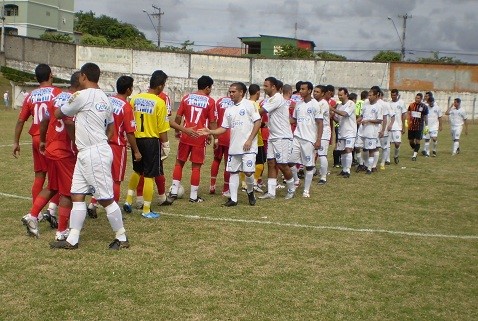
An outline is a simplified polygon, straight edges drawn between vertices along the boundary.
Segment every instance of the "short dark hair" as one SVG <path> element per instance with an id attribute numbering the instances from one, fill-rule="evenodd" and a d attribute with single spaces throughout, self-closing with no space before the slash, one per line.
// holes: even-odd
<path id="1" fill-rule="evenodd" d="M 365 91 L 362 91 L 360 95 L 361 99 L 361 100 L 365 100 L 368 96 L 368 91 L 364 90 Z"/>
<path id="2" fill-rule="evenodd" d="M 204 75 L 200 77 L 197 82 L 198 90 L 203 90 L 207 88 L 208 87 L 212 87 L 212 86 L 214 83 L 213 79 L 211 77 Z"/>
<path id="3" fill-rule="evenodd" d="M 243 96 L 245 95 L 247 91 L 247 87 L 244 83 L 240 82 L 235 82 L 231 84 L 230 87 L 234 87 L 242 91 L 243 92 Z"/>
<path id="4" fill-rule="evenodd" d="M 126 94 L 127 90 L 133 88 L 133 84 L 134 80 L 132 77 L 124 75 L 125 76 L 120 76 L 117 80 L 116 85 L 116 89 L 118 94 L 122 94 L 122 95 Z"/>
<path id="5" fill-rule="evenodd" d="M 278 84 L 277 90 L 281 90 L 282 89 L 284 84 L 283 83 L 281 80 L 277 80 Z"/>
<path id="6" fill-rule="evenodd" d="M 343 91 L 348 97 L 349 95 L 348 89 L 344 87 L 341 87 L 337 90 L 340 91 L 338 92 Z"/>
<path id="7" fill-rule="evenodd" d="M 295 85 L 296 91 L 299 91 L 301 86 L 304 82 L 302 81 L 298 81 L 298 83 L 297 81 Z M 310 89 L 312 89 L 311 87 Z"/>
<path id="8" fill-rule="evenodd" d="M 98 83 L 101 71 L 100 70 L 99 66 L 93 63 L 85 63 L 81 68 L 80 70 L 81 74 L 84 74 L 88 80 L 94 83 Z"/>
<path id="9" fill-rule="evenodd" d="M 292 86 L 288 84 L 284 84 L 282 88 L 283 88 L 283 93 L 292 93 Z"/>
<path id="10" fill-rule="evenodd" d="M 358 97 L 359 96 L 355 93 L 350 93 L 349 95 L 349 99 L 352 100 L 356 100 Z"/>
<path id="11" fill-rule="evenodd" d="M 461 99 L 459 98 L 455 98 L 454 101 L 460 104 L 461 103 Z"/>
<path id="12" fill-rule="evenodd" d="M 256 84 L 251 84 L 248 89 L 249 95 L 254 95 L 259 92 L 260 92 L 260 86 Z"/>
<path id="13" fill-rule="evenodd" d="M 326 91 L 329 92 L 333 92 L 335 91 L 335 87 L 332 85 L 327 85 L 326 87 Z"/>
<path id="14" fill-rule="evenodd" d="M 433 93 L 431 91 L 428 91 L 424 94 L 431 96 L 429 97 L 433 97 Z"/>
<path id="15" fill-rule="evenodd" d="M 278 91 L 281 87 L 279 85 L 279 80 L 274 77 L 270 77 L 272 76 L 268 77 L 263 81 L 267 81 L 271 83 L 271 85 L 275 86 Z"/>
<path id="16" fill-rule="evenodd" d="M 311 82 L 307 81 L 303 81 L 302 83 L 301 81 L 301 86 L 303 85 L 307 85 L 307 89 L 309 90 L 313 90 L 313 84 Z M 300 87 L 299 88 L 300 90 Z"/>
<path id="17" fill-rule="evenodd" d="M 397 94 L 398 96 L 399 92 L 398 89 L 395 88 L 391 90 L 391 93 Z"/>
<path id="18" fill-rule="evenodd" d="M 70 82 L 70 86 L 76 88 L 78 88 L 80 86 L 79 79 L 81 73 L 80 71 L 76 71 L 71 75 Z"/>
<path id="19" fill-rule="evenodd" d="M 155 70 L 157 71 L 154 71 L 150 79 L 150 87 L 151 89 L 156 88 L 159 86 L 165 85 L 166 81 L 168 77 L 166 73 L 164 71 L 160 70 Z"/>
<path id="20" fill-rule="evenodd" d="M 422 100 L 423 98 L 423 94 L 421 93 L 417 93 L 416 96 L 419 96 Z"/>
<path id="21" fill-rule="evenodd" d="M 51 69 L 49 65 L 43 63 L 38 65 L 37 66 L 35 69 L 35 75 L 38 82 L 41 83 L 49 80 L 51 73 Z"/>
<path id="22" fill-rule="evenodd" d="M 380 91 L 380 88 L 377 86 L 372 86 L 370 90 L 374 95 L 375 96 L 379 95 Z"/>
<path id="23" fill-rule="evenodd" d="M 315 88 L 319 88 L 323 94 L 324 93 L 327 91 L 327 87 L 323 85 L 316 85 Z"/>

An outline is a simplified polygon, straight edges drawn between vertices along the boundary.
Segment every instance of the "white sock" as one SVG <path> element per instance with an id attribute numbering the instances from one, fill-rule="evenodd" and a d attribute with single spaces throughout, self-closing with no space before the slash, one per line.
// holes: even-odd
<path id="1" fill-rule="evenodd" d="M 435 153 L 437 149 L 437 147 L 438 141 L 432 141 L 432 149 Z"/>
<path id="2" fill-rule="evenodd" d="M 323 156 L 321 156 L 319 157 L 320 163 L 320 170 L 319 172 L 322 180 L 326 180 L 326 178 L 328 170 L 328 162 L 327 157 Z"/>
<path id="3" fill-rule="evenodd" d="M 199 186 L 195 186 L 191 185 L 190 196 L 190 198 L 194 200 L 197 199 L 198 195 L 198 192 Z"/>
<path id="4" fill-rule="evenodd" d="M 346 164 L 345 166 L 346 161 L 345 159 L 346 155 L 345 153 L 341 153 L 340 157 L 340 161 L 342 166 L 342 172 L 345 172 L 345 168 Z"/>
<path id="5" fill-rule="evenodd" d="M 295 165 L 291 167 L 290 167 L 294 181 L 299 181 L 298 174 L 298 170 L 296 165 Z"/>
<path id="6" fill-rule="evenodd" d="M 382 150 L 382 154 L 381 165 L 383 165 L 384 167 L 386 160 L 387 162 L 387 158 L 389 161 L 390 155 L 390 149 L 388 148 Z"/>
<path id="7" fill-rule="evenodd" d="M 180 184 L 180 181 L 178 180 L 174 180 L 172 181 L 171 194 L 175 194 L 177 195 Z"/>
<path id="8" fill-rule="evenodd" d="M 277 183 L 277 179 L 275 178 L 268 178 L 268 192 L 269 194 L 274 196 L 276 195 Z"/>
<path id="9" fill-rule="evenodd" d="M 425 141 L 424 145 L 424 149 L 426 153 L 430 153 L 429 152 L 430 141 Z"/>
<path id="10" fill-rule="evenodd" d="M 285 181 L 288 192 L 291 191 L 295 191 L 294 178 L 290 178 L 290 179 Z"/>
<path id="11" fill-rule="evenodd" d="M 50 202 L 49 205 L 48 210 L 50 214 L 51 215 L 52 215 L 56 216 L 57 204 L 56 204 L 52 202 Z"/>
<path id="12" fill-rule="evenodd" d="M 69 223 L 70 233 L 66 241 L 72 245 L 78 244 L 81 229 L 82 229 L 87 212 L 86 204 L 83 202 L 73 202 Z"/>
<path id="13" fill-rule="evenodd" d="M 380 154 L 379 150 L 376 150 L 373 155 L 373 168 L 376 168 L 378 163 Z"/>
<path id="14" fill-rule="evenodd" d="M 370 170 L 372 170 L 374 164 L 374 160 L 375 158 L 373 155 L 371 158 L 369 154 L 367 165 L 367 169 Z"/>
<path id="15" fill-rule="evenodd" d="M 118 240 L 123 242 L 127 240 L 125 232 L 122 218 L 122 214 L 120 208 L 116 202 L 111 203 L 113 204 L 108 205 L 105 209 L 107 216 L 109 222 L 112 228 L 115 233 L 119 231 L 121 233 L 117 233 L 116 237 Z"/>
<path id="16" fill-rule="evenodd" d="M 309 170 L 311 171 L 306 171 L 304 182 L 304 192 L 309 192 L 311 184 L 312 184 L 313 176 L 313 170 Z"/>
<path id="17" fill-rule="evenodd" d="M 359 165 L 363 165 L 364 164 L 363 161 L 362 155 L 361 151 L 357 152 L 356 153 L 356 158 Z"/>
<path id="18" fill-rule="evenodd" d="M 363 160 L 363 164 L 368 167 L 368 166 L 370 155 L 368 150 L 364 151 L 362 153 Z"/>
<path id="19" fill-rule="evenodd" d="M 254 184 L 254 175 L 248 176 L 246 174 L 245 179 L 247 191 L 249 193 L 253 192 Z"/>
<path id="20" fill-rule="evenodd" d="M 453 153 L 456 153 L 458 148 L 459 148 L 459 142 L 457 141 L 456 140 L 453 144 Z"/>
<path id="21" fill-rule="evenodd" d="M 350 169 L 352 165 L 352 153 L 346 153 L 344 158 L 342 160 L 342 164 L 344 168 L 344 172 L 349 173 L 350 173 Z"/>
<path id="22" fill-rule="evenodd" d="M 236 202 L 238 201 L 238 197 L 239 181 L 240 180 L 239 175 L 238 173 L 231 173 L 230 176 L 229 181 L 229 185 L 230 197 L 232 201 Z"/>
<path id="23" fill-rule="evenodd" d="M 398 157 L 399 155 L 400 147 L 397 148 L 396 146 L 394 152 L 394 157 Z"/>

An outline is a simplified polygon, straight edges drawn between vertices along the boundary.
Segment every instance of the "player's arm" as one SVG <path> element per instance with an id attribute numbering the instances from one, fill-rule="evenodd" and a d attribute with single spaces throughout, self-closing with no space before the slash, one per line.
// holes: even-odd
<path id="1" fill-rule="evenodd" d="M 65 126 L 65 128 L 69 137 L 72 142 L 75 142 L 75 124 L 72 118 L 68 117 L 66 117 L 63 119 Z"/>
<path id="2" fill-rule="evenodd" d="M 20 154 L 20 147 L 19 142 L 20 138 L 24 125 L 25 121 L 19 119 L 15 127 L 14 137 L 13 148 L 13 156 L 17 159 Z"/>
<path id="3" fill-rule="evenodd" d="M 388 126 L 387 130 L 390 131 L 391 131 L 393 125 L 395 121 L 395 115 L 393 115 L 392 117 L 391 115 L 390 121 L 388 125 Z"/>
<path id="4" fill-rule="evenodd" d="M 204 136 L 210 135 L 214 135 L 218 136 L 225 133 L 227 130 L 227 129 L 223 127 L 213 129 L 205 128 L 200 129 L 197 131 L 199 135 Z"/>
<path id="5" fill-rule="evenodd" d="M 114 123 L 112 122 L 108 124 L 106 130 L 106 135 L 108 139 L 108 142 L 113 137 L 114 133 Z"/>
<path id="6" fill-rule="evenodd" d="M 316 149 L 320 149 L 324 125 L 324 120 L 321 118 L 316 118 L 317 130 L 317 139 L 314 145 L 315 150 Z"/>
<path id="7" fill-rule="evenodd" d="M 250 135 L 246 141 L 243 146 L 243 150 L 245 151 L 249 151 L 252 145 L 253 140 L 257 135 L 258 131 L 260 130 L 261 122 L 260 118 L 255 121 L 254 120 L 254 125 Z"/>
<path id="8" fill-rule="evenodd" d="M 138 161 L 142 159 L 142 156 L 138 148 L 134 132 L 129 132 L 131 133 L 126 133 L 126 137 L 132 151 L 133 151 L 134 155 L 134 161 Z"/>
<path id="9" fill-rule="evenodd" d="M 46 137 L 49 121 L 49 117 L 45 115 L 44 115 L 39 125 L 40 137 L 39 149 L 40 153 L 44 154 L 46 145 Z"/>
<path id="10" fill-rule="evenodd" d="M 465 117 L 464 121 L 465 133 L 465 135 L 468 135 L 468 121 Z"/>
<path id="11" fill-rule="evenodd" d="M 453 104 L 446 110 L 445 115 L 449 116 L 452 108 L 455 106 Z"/>
<path id="12" fill-rule="evenodd" d="M 442 116 L 438 117 L 439 129 L 439 131 L 442 131 L 442 117 L 440 117 Z"/>
<path id="13" fill-rule="evenodd" d="M 401 116 L 402 120 L 402 134 L 406 133 L 405 132 L 405 126 L 408 112 L 403 112 Z"/>

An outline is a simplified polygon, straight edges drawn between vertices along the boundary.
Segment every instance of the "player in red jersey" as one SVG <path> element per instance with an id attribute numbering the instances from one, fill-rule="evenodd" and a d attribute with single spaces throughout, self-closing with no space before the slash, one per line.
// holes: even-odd
<path id="1" fill-rule="evenodd" d="M 216 181 L 221 161 L 224 157 L 225 166 L 227 162 L 229 146 L 230 136 L 229 129 L 226 132 L 218 136 L 214 141 L 214 157 L 211 166 L 210 194 L 215 194 L 216 186 Z M 217 125 L 219 128 L 222 124 L 223 120 L 226 109 L 234 105 L 234 103 L 231 98 L 226 96 L 219 99 L 216 103 Z M 222 190 L 223 195 L 228 196 L 229 190 L 229 180 L 230 174 L 225 168 L 223 177 L 224 179 L 223 192 Z"/>
<path id="2" fill-rule="evenodd" d="M 141 159 L 141 155 L 138 149 L 134 133 L 136 129 L 136 125 L 132 107 L 126 99 L 133 93 L 133 85 L 134 79 L 129 76 L 122 76 L 117 79 L 116 85 L 117 95 L 108 98 L 113 108 L 114 129 L 112 137 L 108 141 L 113 153 L 112 172 L 113 183 L 114 201 L 119 202 L 121 190 L 121 183 L 124 179 L 127 161 L 127 144 L 128 142 L 136 160 Z M 97 218 L 97 213 L 96 209 L 97 203 L 93 197 L 92 201 L 89 205 L 88 210 L 88 215 L 93 218 Z"/>
<path id="3" fill-rule="evenodd" d="M 167 199 L 162 205 L 171 205 L 177 197 L 177 192 L 181 182 L 183 166 L 189 157 L 192 164 L 190 202 L 194 203 L 204 201 L 198 194 L 200 179 L 200 169 L 205 159 L 205 152 L 206 140 L 211 138 L 206 136 L 199 136 L 197 130 L 203 128 L 216 129 L 215 101 L 209 96 L 214 82 L 212 78 L 208 76 L 202 76 L 197 80 L 198 87 L 198 91 L 187 95 L 182 99 L 175 118 L 171 123 L 171 127 L 175 128 L 177 136 L 180 132 L 180 139 L 175 167 L 174 169 L 172 187 Z M 184 119 L 184 124 L 182 125 Z"/>
<path id="4" fill-rule="evenodd" d="M 52 222 L 57 222 L 50 217 L 49 221 L 52 228 L 57 227 L 56 240 L 65 240 L 68 235 L 68 222 L 72 206 L 70 192 L 73 173 L 76 161 L 76 149 L 74 145 L 74 122 L 72 118 L 66 116 L 60 119 L 54 118 L 54 112 L 69 100 L 74 92 L 79 89 L 79 78 L 80 72 L 75 72 L 71 78 L 70 92 L 62 92 L 55 97 L 54 104 L 48 104 L 47 109 L 44 111 L 42 119 L 39 125 L 39 152 L 46 157 L 47 161 L 48 182 L 47 187 L 43 189 L 37 196 L 29 213 L 22 218 L 22 222 L 26 226 L 28 234 L 39 237 L 38 220 L 38 216 L 41 210 L 51 198 L 57 195 L 59 196 L 59 217 L 57 226 L 54 226 Z"/>

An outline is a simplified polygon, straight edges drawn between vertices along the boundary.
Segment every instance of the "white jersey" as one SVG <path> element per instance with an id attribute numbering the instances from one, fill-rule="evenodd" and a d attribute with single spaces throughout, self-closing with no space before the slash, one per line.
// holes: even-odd
<path id="1" fill-rule="evenodd" d="M 384 131 L 384 136 L 388 136 L 388 126 L 390 123 L 391 119 L 395 114 L 391 107 L 389 102 L 383 100 L 379 100 L 382 106 L 382 112 L 384 117 L 386 117 L 386 124 Z M 383 123 L 379 125 L 379 130 L 381 130 L 383 125 Z"/>
<path id="2" fill-rule="evenodd" d="M 316 120 L 319 116 L 320 112 L 320 108 L 319 103 L 314 99 L 312 99 L 308 102 L 302 101 L 297 104 L 294 110 L 293 114 L 293 118 L 296 119 L 296 128 L 294 132 L 294 136 L 310 142 L 315 143 L 317 139 L 317 124 Z"/>
<path id="3" fill-rule="evenodd" d="M 94 88 L 89 88 L 77 92 L 73 94 L 68 102 L 61 107 L 62 113 L 68 116 L 75 116 L 75 142 L 79 151 L 97 145 L 107 143 L 108 139 L 106 133 L 106 129 L 109 124 L 113 123 L 113 110 L 110 102 L 107 96 L 102 90 Z"/>
<path id="4" fill-rule="evenodd" d="M 443 114 L 439 106 L 435 103 L 434 103 L 433 107 L 428 106 L 429 111 L 428 116 L 428 126 L 430 131 L 438 131 L 439 129 L 439 118 L 441 118 Z"/>
<path id="5" fill-rule="evenodd" d="M 402 131 L 403 128 L 402 117 L 403 114 L 407 113 L 407 109 L 403 100 L 398 100 L 395 102 L 391 101 L 389 102 L 390 106 L 390 108 L 394 114 L 395 115 L 395 119 L 391 130 L 394 131 Z"/>
<path id="6" fill-rule="evenodd" d="M 338 130 L 338 138 L 341 139 L 352 138 L 356 137 L 357 129 L 355 110 L 355 104 L 352 100 L 348 100 L 345 104 L 339 103 L 337 106 L 337 110 L 346 112 L 347 116 L 343 116 L 336 114 L 339 125 Z"/>
<path id="7" fill-rule="evenodd" d="M 243 149 L 243 146 L 249 137 L 254 127 L 254 122 L 261 119 L 261 118 L 257 110 L 252 101 L 245 99 L 238 103 L 227 108 L 224 115 L 223 121 L 221 127 L 230 129 L 230 136 L 229 155 L 241 155 L 246 153 Z M 258 148 L 257 143 L 257 134 L 253 140 L 251 148 L 247 153 L 257 153 Z"/>
<path id="8" fill-rule="evenodd" d="M 363 120 L 383 120 L 383 109 L 381 105 L 377 102 L 371 105 L 368 100 L 364 102 L 362 109 L 362 115 Z M 367 138 L 373 139 L 374 138 L 378 138 L 379 124 L 372 123 L 363 124 L 362 133 L 362 137 Z"/>
<path id="9" fill-rule="evenodd" d="M 292 139 L 292 133 L 289 118 L 289 111 L 287 102 L 280 93 L 276 93 L 265 102 L 262 107 L 268 114 L 269 118 L 269 124 L 268 122 L 269 132 L 269 140 L 274 140 L 284 138 L 288 139 Z"/>
<path id="10" fill-rule="evenodd" d="M 462 108 L 456 109 L 454 106 L 450 111 L 449 119 L 450 121 L 450 126 L 453 127 L 459 127 L 463 126 L 466 119 L 467 119 L 467 115 L 465 110 Z"/>
<path id="11" fill-rule="evenodd" d="M 330 140 L 331 138 L 330 116 L 330 107 L 328 102 L 324 99 L 320 100 L 322 101 L 319 101 L 320 111 L 318 119 L 322 119 L 323 121 L 323 131 L 322 135 L 321 140 Z"/>

